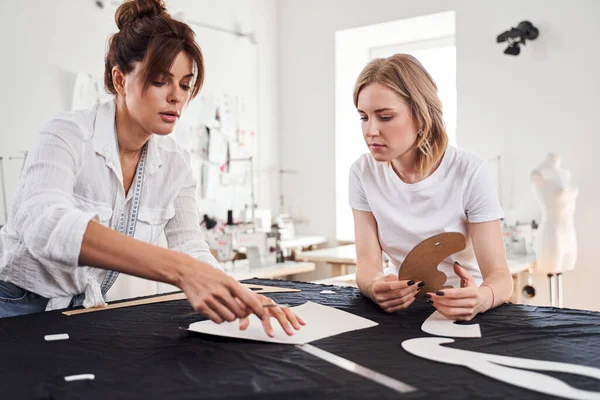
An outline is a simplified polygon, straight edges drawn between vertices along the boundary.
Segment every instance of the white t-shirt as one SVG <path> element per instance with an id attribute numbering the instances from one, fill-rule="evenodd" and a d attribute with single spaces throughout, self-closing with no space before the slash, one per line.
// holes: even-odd
<path id="1" fill-rule="evenodd" d="M 485 162 L 477 156 L 449 146 L 438 168 L 433 174 L 422 181 L 414 184 L 408 184 L 400 179 L 388 163 L 375 161 L 369 153 L 362 156 L 351 166 L 349 182 L 349 202 L 351 207 L 356 210 L 372 212 L 377 222 L 380 246 L 390 259 L 386 274 L 397 274 L 406 255 L 420 242 L 434 235 L 445 232 L 459 232 L 466 236 L 467 244 L 464 250 L 445 259 L 437 268 L 448 276 L 446 284 L 460 288 L 460 280 L 453 270 L 453 262 L 457 261 L 473 275 L 478 285 L 482 283 L 482 276 L 474 252 L 468 229 L 468 222 L 474 223 L 492 221 L 503 217 L 495 187 Z"/>

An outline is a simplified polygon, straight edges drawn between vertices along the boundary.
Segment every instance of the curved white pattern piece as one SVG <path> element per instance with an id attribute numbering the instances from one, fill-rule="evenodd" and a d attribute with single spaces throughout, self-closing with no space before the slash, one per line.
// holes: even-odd
<path id="1" fill-rule="evenodd" d="M 539 373 L 514 368 L 532 369 L 542 371 L 552 371 L 584 376 L 600 380 L 600 369 L 572 364 L 502 356 L 480 353 L 440 346 L 444 344 L 454 343 L 454 339 L 444 338 L 418 338 L 404 341 L 402 345 L 403 349 L 416 356 L 439 362 L 467 367 L 479 373 L 506 383 L 545 394 L 574 399 L 600 399 L 600 392 L 594 392 L 577 389 L 558 379 Z"/>
<path id="2" fill-rule="evenodd" d="M 422 325 L 421 329 L 425 332 L 434 335 L 447 337 L 470 338 L 481 338 L 481 332 L 479 324 L 467 325 L 457 325 L 454 320 L 450 320 L 437 311 L 435 311 Z"/>

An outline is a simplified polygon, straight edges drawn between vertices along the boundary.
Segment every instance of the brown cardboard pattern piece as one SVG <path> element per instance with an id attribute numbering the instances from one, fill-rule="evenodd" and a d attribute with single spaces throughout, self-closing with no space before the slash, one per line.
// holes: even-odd
<path id="1" fill-rule="evenodd" d="M 436 292 L 444 287 L 447 278 L 445 274 L 438 270 L 438 265 L 445 259 L 456 253 L 465 249 L 466 245 L 466 239 L 461 233 L 455 232 L 447 232 L 436 235 L 424 240 L 412 249 L 406 257 L 401 266 L 398 276 L 398 280 L 413 280 L 417 282 L 423 281 L 425 284 L 418 294 L 418 298 L 422 298 L 425 293 L 430 292 Z"/>

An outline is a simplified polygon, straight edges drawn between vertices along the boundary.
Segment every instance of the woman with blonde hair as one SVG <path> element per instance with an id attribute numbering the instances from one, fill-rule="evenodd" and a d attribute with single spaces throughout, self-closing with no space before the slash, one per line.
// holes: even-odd
<path id="1" fill-rule="evenodd" d="M 442 232 L 460 232 L 468 239 L 466 248 L 453 256 L 453 262 L 446 258 L 438 268 L 447 275 L 446 285 L 454 287 L 425 294 L 425 298 L 442 314 L 453 320 L 469 320 L 478 314 L 506 302 L 512 294 L 512 279 L 508 269 L 500 223 L 503 213 L 484 160 L 449 145 L 442 115 L 442 108 L 434 81 L 416 58 L 407 54 L 398 54 L 388 58 L 372 60 L 359 75 L 354 90 L 354 103 L 360 116 L 363 135 L 370 152 L 360 157 L 351 168 L 349 182 L 349 197 L 354 216 L 357 257 L 357 282 L 362 292 L 387 312 L 394 312 L 410 306 L 425 283 L 398 279 L 399 267 L 411 249 L 426 238 Z M 382 250 L 388 255 L 390 261 L 385 273 L 382 264 Z"/>

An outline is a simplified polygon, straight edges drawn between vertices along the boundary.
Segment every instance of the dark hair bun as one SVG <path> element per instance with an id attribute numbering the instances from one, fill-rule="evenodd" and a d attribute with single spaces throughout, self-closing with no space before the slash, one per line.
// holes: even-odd
<path id="1" fill-rule="evenodd" d="M 202 52 L 195 40 L 195 34 L 190 26 L 180 21 L 173 19 L 167 12 L 163 0 L 129 0 L 122 3 L 115 13 L 115 19 L 119 31 L 109 37 L 105 61 L 104 83 L 107 92 L 116 95 L 118 94 L 112 79 L 113 70 L 116 66 L 122 74 L 130 74 L 140 62 L 139 76 L 144 83 L 144 91 L 159 76 L 169 70 L 178 54 L 183 51 L 190 57 L 195 67 L 192 71 L 194 77 L 190 95 L 192 99 L 198 94 L 204 79 L 204 64 Z"/>
<path id="2" fill-rule="evenodd" d="M 140 18 L 164 15 L 169 16 L 166 12 L 166 7 L 163 0 L 130 0 L 124 2 L 117 10 L 115 16 L 115 21 L 119 30 L 121 30 L 135 21 Z"/>

